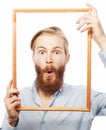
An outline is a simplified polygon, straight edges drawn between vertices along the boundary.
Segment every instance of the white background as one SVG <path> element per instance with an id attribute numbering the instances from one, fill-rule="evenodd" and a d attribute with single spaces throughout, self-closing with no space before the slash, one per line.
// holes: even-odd
<path id="1" fill-rule="evenodd" d="M 12 10 L 16 8 L 61 8 L 65 8 L 86 7 L 86 3 L 88 2 L 92 4 L 97 8 L 99 16 L 101 20 L 105 33 L 106 31 L 106 24 L 105 12 L 106 12 L 104 0 L 99 1 L 93 0 L 73 0 L 75 1 L 67 0 L 7 0 L 9 1 L 4 0 L 0 0 L 0 127 L 5 113 L 5 109 L 3 101 L 5 94 L 7 85 L 12 76 Z M 105 79 L 106 75 L 106 71 L 100 59 L 99 60 L 98 52 L 100 51 L 97 45 L 93 42 L 92 48 L 92 87 L 93 89 L 101 91 L 106 92 L 106 90 L 105 85 L 106 87 Z M 30 78 L 25 76 L 28 74 L 32 73 L 32 71 L 25 72 L 24 70 L 19 69 L 18 73 L 19 73 L 20 76 L 18 76 L 20 82 L 19 86 L 21 89 L 21 84 L 22 86 L 26 85 L 29 85 L 33 82 L 34 72 Z M 98 129 L 99 130 L 104 130 L 106 129 L 106 125 L 105 123 L 106 117 L 96 117 L 94 121 L 93 120 L 92 130 Z M 28 66 L 32 66 L 29 68 L 33 68 L 32 59 L 31 60 L 31 55 L 26 55 L 26 53 L 27 49 L 23 58 L 24 59 L 26 63 L 28 59 Z M 26 36 L 22 37 L 24 43 L 28 41 L 26 37 L 31 37 L 29 36 L 30 34 L 32 36 L 33 32 L 30 31 L 30 27 L 26 29 Z M 70 74 L 67 73 L 65 80 L 68 82 Z M 26 68 L 26 65 L 22 63 L 21 65 L 18 65 L 20 69 L 21 67 Z M 22 44 L 19 50 L 21 53 L 20 49 L 22 49 L 24 52 L 24 44 Z M 24 82 L 26 83 L 23 85 L 21 81 L 22 79 L 23 82 L 24 79 L 24 75 L 26 78 Z M 74 80 L 75 80 L 72 76 L 71 79 L 73 79 L 73 83 L 75 83 Z M 72 39 L 77 39 L 76 36 Z M 80 58 L 78 58 L 79 62 L 80 64 Z M 77 81 L 77 83 L 80 83 L 80 81 Z M 46 22 L 50 23 L 49 21 Z M 27 23 L 27 22 L 28 21 L 24 22 Z M 18 39 L 21 40 L 21 38 Z M 81 83 L 82 85 L 82 80 Z M 29 33 L 29 35 L 28 34 L 27 33 Z"/>

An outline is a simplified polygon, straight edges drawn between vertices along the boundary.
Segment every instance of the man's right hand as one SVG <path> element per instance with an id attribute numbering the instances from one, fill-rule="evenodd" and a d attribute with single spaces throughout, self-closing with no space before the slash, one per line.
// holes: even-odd
<path id="1" fill-rule="evenodd" d="M 7 87 L 7 92 L 4 100 L 8 115 L 8 121 L 11 126 L 14 127 L 16 126 L 19 118 L 19 111 L 16 110 L 16 106 L 17 107 L 21 105 L 21 101 L 19 97 L 18 98 L 19 92 L 16 88 L 13 88 L 12 85 L 13 85 L 12 81 L 10 81 Z"/>

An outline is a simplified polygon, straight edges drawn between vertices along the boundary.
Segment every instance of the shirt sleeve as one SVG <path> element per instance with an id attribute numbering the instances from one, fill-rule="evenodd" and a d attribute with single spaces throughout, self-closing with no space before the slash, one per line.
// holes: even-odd
<path id="1" fill-rule="evenodd" d="M 91 103 L 91 112 L 92 112 L 94 116 L 106 116 L 106 93 L 100 92 L 99 92 L 92 90 Z"/>
<path id="2" fill-rule="evenodd" d="M 106 51 L 102 51 L 98 53 L 100 54 L 99 55 L 106 69 Z"/>
<path id="3" fill-rule="evenodd" d="M 16 130 L 17 128 L 18 127 L 14 127 L 10 126 L 7 120 L 6 119 L 4 123 L 3 121 L 2 128 L 2 130 Z"/>

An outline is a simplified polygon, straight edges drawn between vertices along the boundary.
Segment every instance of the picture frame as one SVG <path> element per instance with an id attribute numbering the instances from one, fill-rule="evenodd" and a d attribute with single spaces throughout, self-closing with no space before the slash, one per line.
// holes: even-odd
<path id="1" fill-rule="evenodd" d="M 16 41 L 17 37 L 16 36 L 17 32 L 16 28 L 17 20 L 17 14 L 24 13 L 52 13 L 50 14 L 55 13 L 76 13 L 83 12 L 87 12 L 90 10 L 87 8 L 62 8 L 58 9 L 13 9 L 13 16 L 12 23 L 13 27 L 12 31 L 13 29 L 12 36 L 13 36 L 12 43 L 12 69 L 13 83 L 13 87 L 18 89 L 17 86 L 17 61 L 16 57 L 18 52 L 17 51 L 17 45 Z M 87 38 L 87 86 L 86 103 L 86 107 L 64 107 L 66 106 L 61 107 L 57 106 L 58 107 L 44 107 L 26 106 L 28 107 L 24 106 L 21 106 L 16 108 L 17 110 L 22 111 L 90 111 L 90 105 L 91 89 L 91 38 L 92 32 L 91 34 L 91 29 L 88 29 L 87 34 L 88 35 Z"/>

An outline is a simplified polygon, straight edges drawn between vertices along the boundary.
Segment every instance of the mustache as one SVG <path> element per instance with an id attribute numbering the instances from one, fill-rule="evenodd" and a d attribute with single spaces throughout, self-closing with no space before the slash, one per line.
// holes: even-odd
<path id="1" fill-rule="evenodd" d="M 41 67 L 37 65 L 35 65 L 35 69 L 38 74 L 40 73 L 44 73 L 50 71 L 56 72 L 58 70 L 52 65 L 47 65 L 45 68 L 41 69 Z"/>
<path id="2" fill-rule="evenodd" d="M 37 74 L 42 75 L 44 73 L 49 72 L 47 73 L 52 72 L 53 72 L 57 74 L 58 77 L 61 77 L 59 78 L 63 80 L 64 70 L 65 72 L 65 66 L 60 66 L 58 69 L 52 65 L 48 65 L 43 69 L 41 69 L 41 67 L 37 65 L 35 65 L 35 68 L 37 75 L 39 75 Z"/>
<path id="3" fill-rule="evenodd" d="M 52 65 L 47 65 L 43 70 L 42 68 L 42 72 L 45 72 L 43 73 L 51 71 L 56 72 L 58 70 Z"/>

